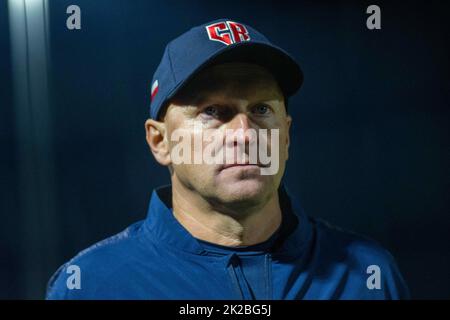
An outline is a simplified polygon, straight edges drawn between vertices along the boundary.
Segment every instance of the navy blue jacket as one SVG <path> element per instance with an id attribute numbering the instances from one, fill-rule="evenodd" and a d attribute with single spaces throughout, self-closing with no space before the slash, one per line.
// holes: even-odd
<path id="1" fill-rule="evenodd" d="M 287 299 L 404 299 L 410 295 L 392 256 L 375 242 L 339 229 L 307 216 L 290 198 L 282 187 L 279 192 L 282 211 L 282 222 L 278 230 L 265 242 L 252 246 L 232 248 L 213 244 L 196 239 L 174 218 L 171 207 L 171 186 L 156 189 L 152 194 L 147 218 L 130 226 L 122 232 L 90 247 L 59 268 L 49 282 L 46 299 Z M 73 282 L 73 265 L 79 267 L 79 288 L 66 285 Z M 376 276 L 380 280 L 378 286 Z"/>

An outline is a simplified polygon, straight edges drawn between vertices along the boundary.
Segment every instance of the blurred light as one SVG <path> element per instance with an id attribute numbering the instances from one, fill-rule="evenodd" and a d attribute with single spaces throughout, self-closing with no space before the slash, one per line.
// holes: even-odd
<path id="1" fill-rule="evenodd" d="M 21 286 L 26 290 L 25 296 L 28 300 L 42 298 L 42 286 L 47 281 L 48 271 L 52 262 L 56 257 L 55 236 L 51 231 L 56 230 L 54 226 L 57 220 L 55 208 L 54 165 L 53 157 L 48 85 L 49 42 L 48 21 L 48 0 L 9 0 L 8 5 L 10 31 L 12 71 L 14 95 L 14 113 L 17 142 L 17 158 L 20 210 L 21 222 L 18 226 L 18 231 L 27 247 L 21 248 L 20 256 L 22 260 L 21 264 L 29 267 L 24 269 Z"/>

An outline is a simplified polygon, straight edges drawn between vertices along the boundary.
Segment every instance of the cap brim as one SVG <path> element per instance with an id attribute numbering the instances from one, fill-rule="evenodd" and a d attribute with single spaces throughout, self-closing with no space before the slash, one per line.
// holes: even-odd
<path id="1" fill-rule="evenodd" d="M 203 67 L 219 63 L 234 62 L 242 62 L 253 63 L 265 67 L 274 76 L 285 95 L 290 96 L 299 90 L 303 82 L 303 73 L 298 63 L 286 52 L 282 49 L 278 47 L 264 43 L 250 42 L 242 42 L 225 48 L 210 59 Z"/>
<path id="2" fill-rule="evenodd" d="M 284 94 L 289 97 L 299 90 L 303 82 L 303 73 L 298 63 L 286 52 L 280 48 L 266 43 L 262 43 L 254 42 L 242 42 L 229 46 L 225 47 L 221 50 L 217 51 L 202 64 L 193 69 L 189 76 L 172 91 L 168 98 L 172 97 L 196 74 L 207 67 L 221 63 L 234 62 L 240 62 L 253 63 L 265 67 L 275 78 Z"/>

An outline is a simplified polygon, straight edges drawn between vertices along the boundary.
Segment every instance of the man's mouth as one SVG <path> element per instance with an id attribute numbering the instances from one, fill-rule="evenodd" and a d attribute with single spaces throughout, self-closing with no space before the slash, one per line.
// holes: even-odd
<path id="1" fill-rule="evenodd" d="M 220 167 L 220 171 L 227 169 L 236 167 L 239 168 L 239 167 L 246 168 L 263 168 L 268 166 L 266 165 L 265 165 L 257 163 L 233 163 L 231 164 L 224 164 L 224 165 Z"/>

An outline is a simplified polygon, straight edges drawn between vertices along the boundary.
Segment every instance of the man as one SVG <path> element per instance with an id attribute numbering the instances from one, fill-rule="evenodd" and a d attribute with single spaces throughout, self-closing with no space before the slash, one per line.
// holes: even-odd
<path id="1" fill-rule="evenodd" d="M 391 255 L 373 241 L 343 231 L 307 216 L 289 196 L 281 182 L 288 154 L 291 118 L 287 113 L 287 99 L 299 89 L 304 79 L 300 67 L 286 52 L 270 43 L 263 35 L 247 25 L 225 19 L 221 19 L 191 29 L 168 44 L 152 82 L 150 117 L 145 123 L 147 143 L 157 162 L 169 168 L 172 185 L 156 189 L 152 195 L 146 220 L 130 225 L 126 230 L 87 249 L 62 266 L 50 280 L 47 295 L 47 299 L 399 299 L 408 297 L 408 291 Z"/>

